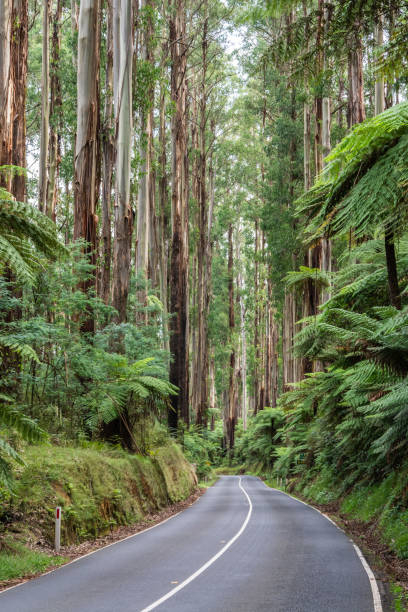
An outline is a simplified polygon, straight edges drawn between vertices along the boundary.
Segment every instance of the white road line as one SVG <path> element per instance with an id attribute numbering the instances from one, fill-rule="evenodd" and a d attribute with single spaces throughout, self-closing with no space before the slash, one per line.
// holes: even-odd
<path id="1" fill-rule="evenodd" d="M 374 612 L 383 612 L 383 610 L 380 593 L 376 579 L 370 567 L 361 551 L 354 542 L 350 539 L 362 565 L 368 576 L 370 583 L 373 598 Z M 263 483 L 269 490 L 278 492 L 290 497 L 300 503 L 311 508 L 316 511 L 333 524 L 336 528 L 345 533 L 330 517 L 313 506 L 285 492 L 267 485 Z"/>
<path id="2" fill-rule="evenodd" d="M 361 551 L 358 546 L 353 543 L 353 545 L 360 560 L 369 578 L 372 592 L 373 595 L 374 609 L 375 612 L 383 612 L 382 604 L 377 582 L 375 577 L 371 569 Z"/>
<path id="3" fill-rule="evenodd" d="M 140 612 L 149 612 L 155 609 L 189 584 L 205 571 L 230 548 L 235 541 L 240 537 L 246 528 L 250 520 L 253 506 L 250 498 L 248 494 L 241 484 L 241 476 L 239 479 L 239 486 L 247 498 L 249 505 L 249 509 L 246 517 L 239 531 L 229 540 L 225 546 L 208 561 L 190 576 L 176 587 L 144 609 Z"/>

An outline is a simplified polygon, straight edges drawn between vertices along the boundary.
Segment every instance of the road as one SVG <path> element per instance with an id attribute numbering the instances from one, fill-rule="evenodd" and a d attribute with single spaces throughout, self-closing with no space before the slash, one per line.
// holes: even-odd
<path id="1" fill-rule="evenodd" d="M 162 524 L 78 560 L 55 571 L 0 594 L 0 612 L 148 612 L 155 609 L 168 612 L 374 612 L 373 596 L 369 577 L 349 538 L 318 512 L 281 492 L 267 487 L 258 478 L 224 476 L 191 507 Z"/>

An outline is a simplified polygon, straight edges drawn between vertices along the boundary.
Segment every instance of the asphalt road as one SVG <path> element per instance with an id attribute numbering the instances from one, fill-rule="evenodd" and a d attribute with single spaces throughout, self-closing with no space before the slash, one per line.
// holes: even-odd
<path id="1" fill-rule="evenodd" d="M 373 597 L 369 578 L 352 544 L 346 535 L 313 509 L 276 490 L 268 489 L 258 478 L 226 476 L 222 478 L 188 509 L 158 526 L 67 565 L 51 573 L 0 594 L 0 612 L 147 612 L 154 609 L 168 612 L 374 612 Z"/>

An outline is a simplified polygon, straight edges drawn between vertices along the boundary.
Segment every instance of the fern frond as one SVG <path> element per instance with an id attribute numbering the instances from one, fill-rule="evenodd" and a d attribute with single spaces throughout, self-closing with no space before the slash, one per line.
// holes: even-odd
<path id="1" fill-rule="evenodd" d="M 32 283 L 35 272 L 39 269 L 41 257 L 52 259 L 67 253 L 65 246 L 58 239 L 55 226 L 51 220 L 37 209 L 29 204 L 16 201 L 2 189 L 0 200 L 0 262 L 10 267 L 21 282 Z"/>
<path id="2" fill-rule="evenodd" d="M 304 266 L 300 266 L 298 271 L 290 271 L 284 279 L 286 286 L 291 288 L 296 287 L 302 286 L 306 281 L 312 281 L 317 287 L 321 288 L 330 286 L 330 275 L 325 271 L 321 270 L 318 268 L 311 268 Z"/>
<path id="3" fill-rule="evenodd" d="M 0 402 L 0 424 L 15 429 L 24 439 L 32 442 L 46 439 L 46 434 L 44 430 L 38 426 L 38 424 L 32 419 L 23 414 L 21 411 L 8 404 L 4 400 Z"/>

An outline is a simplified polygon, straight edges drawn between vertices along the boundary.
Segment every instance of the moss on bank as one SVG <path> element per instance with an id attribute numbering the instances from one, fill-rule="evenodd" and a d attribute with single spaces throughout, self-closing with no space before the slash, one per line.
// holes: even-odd
<path id="1" fill-rule="evenodd" d="M 187 498 L 194 490 L 197 482 L 194 471 L 176 444 L 169 442 L 166 446 L 159 448 L 149 457 L 131 455 L 122 450 L 106 446 L 83 448 L 79 447 L 29 446 L 24 451 L 25 466 L 16 470 L 15 492 L 11 496 L 0 490 L 0 534 L 6 542 L 12 529 L 13 539 L 19 542 L 37 542 L 52 543 L 54 532 L 54 512 L 56 506 L 62 506 L 62 544 L 67 545 L 103 535 L 121 525 L 127 525 L 140 521 L 148 514 L 162 509 L 171 503 Z M 21 576 L 31 572 L 32 558 L 19 546 L 0 551 L 0 564 L 9 566 L 7 577 Z M 42 569 L 53 563 L 55 559 L 40 555 L 37 560 Z M 13 566 L 13 555 L 17 560 Z"/>

